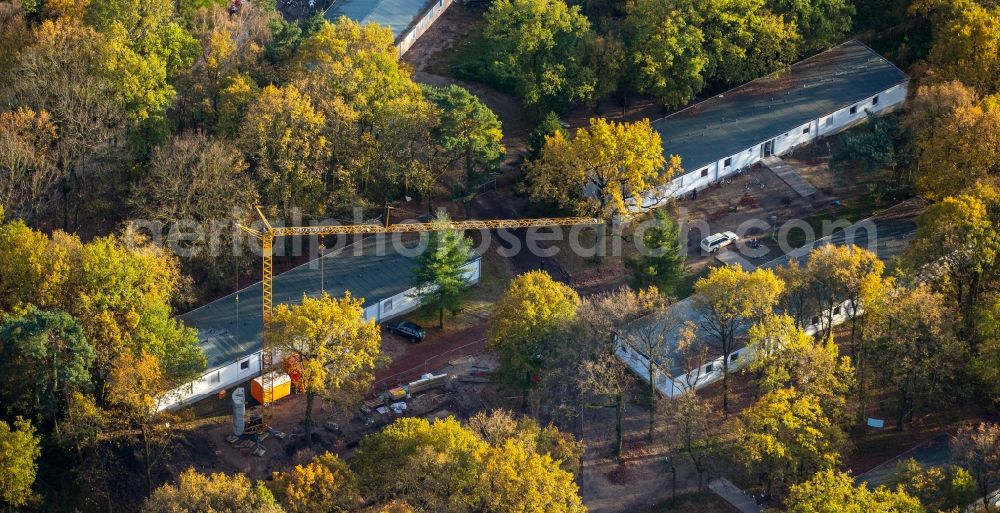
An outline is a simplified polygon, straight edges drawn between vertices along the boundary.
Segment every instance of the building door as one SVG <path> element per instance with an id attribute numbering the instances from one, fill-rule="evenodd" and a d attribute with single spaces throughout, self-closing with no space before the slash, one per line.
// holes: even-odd
<path id="1" fill-rule="evenodd" d="M 761 157 L 770 157 L 773 153 L 773 145 L 774 141 L 773 139 L 764 143 L 761 148 Z"/>

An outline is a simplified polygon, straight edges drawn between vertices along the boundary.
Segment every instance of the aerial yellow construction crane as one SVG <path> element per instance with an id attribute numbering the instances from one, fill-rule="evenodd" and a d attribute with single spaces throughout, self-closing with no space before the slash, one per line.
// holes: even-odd
<path id="1" fill-rule="evenodd" d="M 260 375 L 262 391 L 261 419 L 248 426 L 248 431 L 260 433 L 267 430 L 271 416 L 270 406 L 273 401 L 272 375 L 274 354 L 273 347 L 268 342 L 268 328 L 272 318 L 273 254 L 274 241 L 277 237 L 296 236 L 315 236 L 396 233 L 412 233 L 448 230 L 477 230 L 510 229 L 555 226 L 588 225 L 598 225 L 603 223 L 599 219 L 583 217 L 451 221 L 444 224 L 436 222 L 390 224 L 387 210 L 385 224 L 332 225 L 301 227 L 273 227 L 264 216 L 261 206 L 256 208 L 261 219 L 263 230 L 257 230 L 240 224 L 241 230 L 259 240 L 261 244 L 262 254 L 262 298 L 263 338 Z"/>

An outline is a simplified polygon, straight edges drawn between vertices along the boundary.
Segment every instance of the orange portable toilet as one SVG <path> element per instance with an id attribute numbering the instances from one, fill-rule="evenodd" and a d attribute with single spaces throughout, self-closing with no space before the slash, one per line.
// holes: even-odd
<path id="1" fill-rule="evenodd" d="M 271 401 L 275 402 L 289 395 L 291 390 L 291 379 L 286 373 L 278 371 L 274 371 L 270 373 L 272 389 L 272 394 Z M 253 379 L 251 386 L 251 396 L 256 400 L 263 405 L 264 399 L 263 387 L 261 381 L 261 376 Z"/>

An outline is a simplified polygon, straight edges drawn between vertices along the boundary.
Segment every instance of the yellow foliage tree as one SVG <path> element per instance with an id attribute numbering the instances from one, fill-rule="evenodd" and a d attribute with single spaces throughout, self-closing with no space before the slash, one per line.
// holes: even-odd
<path id="1" fill-rule="evenodd" d="M 344 513 L 355 510 L 361 499 L 358 489 L 357 478 L 347 465 L 335 455 L 328 452 L 314 458 L 306 465 L 297 465 L 293 470 L 282 473 L 275 472 L 270 487 L 274 492 L 276 497 L 289 513 Z"/>
<path id="2" fill-rule="evenodd" d="M 542 370 L 546 345 L 552 343 L 551 337 L 559 328 L 575 318 L 580 301 L 576 292 L 566 285 L 555 281 L 545 271 L 532 271 L 516 277 L 495 305 L 489 328 L 489 347 L 499 353 L 501 362 L 499 374 L 504 383 L 516 390 L 524 391 L 531 387 L 533 376 Z"/>
<path id="3" fill-rule="evenodd" d="M 957 194 L 985 176 L 998 174 L 1000 168 L 1000 97 L 994 96 L 981 99 L 973 92 L 956 83 L 918 89 L 909 124 L 914 128 L 914 145 L 916 152 L 916 183 L 919 193 L 925 198 L 936 201 L 948 196 Z"/>
<path id="4" fill-rule="evenodd" d="M 941 0 L 923 0 L 914 3 L 913 9 L 918 12 L 933 12 L 934 41 L 929 58 L 945 78 L 959 80 L 975 88 L 983 94 L 1000 93 L 1000 6 L 974 0 L 945 1 Z"/>
<path id="5" fill-rule="evenodd" d="M 0 225 L 0 268 L 4 269 L 0 281 L 0 312 L 17 315 L 23 312 L 27 306 L 33 304 L 42 309 L 52 309 L 63 305 L 62 290 L 68 280 L 70 269 L 70 261 L 66 250 L 53 242 L 42 233 L 31 229 L 18 220 Z"/>
<path id="6" fill-rule="evenodd" d="M 306 439 L 311 441 L 313 404 L 316 397 L 325 393 L 335 399 L 343 399 L 349 394 L 359 392 L 370 386 L 375 366 L 379 360 L 381 336 L 379 328 L 375 322 L 364 318 L 363 300 L 352 298 L 349 292 L 342 298 L 332 298 L 325 293 L 318 298 L 303 296 L 302 302 L 297 306 L 279 305 L 274 311 L 270 336 L 279 352 L 286 355 L 296 355 L 300 364 L 299 386 L 306 395 L 305 421 Z"/>
<path id="7" fill-rule="evenodd" d="M 279 208 L 281 213 L 287 215 L 293 207 L 299 207 L 314 215 L 323 214 L 324 171 L 330 155 L 330 143 L 325 134 L 325 117 L 314 105 L 312 99 L 292 83 L 281 88 L 271 85 L 264 88 L 248 109 L 240 134 L 240 145 L 253 165 L 252 169 L 260 184 L 262 200 Z"/>
<path id="8" fill-rule="evenodd" d="M 582 513 L 586 511 L 578 494 L 578 487 L 572 474 L 561 469 L 557 463 L 547 454 L 541 455 L 526 448 L 514 440 L 508 440 L 497 446 L 486 446 L 476 452 L 477 478 L 471 500 L 473 511 L 504 513 Z"/>
<path id="9" fill-rule="evenodd" d="M 750 273 L 737 266 L 726 266 L 712 269 L 708 275 L 695 282 L 694 306 L 701 314 L 701 327 L 711 338 L 715 348 L 722 354 L 723 384 L 723 410 L 728 413 L 730 355 L 736 348 L 736 333 L 772 313 L 784 289 L 784 284 L 772 270 L 758 269 Z"/>
<path id="10" fill-rule="evenodd" d="M 652 129 L 649 119 L 633 123 L 620 123 L 600 118 L 593 118 L 588 128 L 580 128 L 571 139 L 559 131 L 547 137 L 540 157 L 528 164 L 528 190 L 532 199 L 556 203 L 563 207 L 585 214 L 596 214 L 608 219 L 614 216 L 628 213 L 630 200 L 637 200 L 646 192 L 668 182 L 680 168 L 680 157 L 674 156 L 665 159 L 659 133 Z"/>
<path id="11" fill-rule="evenodd" d="M 741 448 L 737 456 L 753 475 L 761 475 L 769 493 L 775 484 L 792 484 L 817 471 L 833 468 L 840 460 L 839 452 L 846 442 L 846 437 L 839 427 L 829 419 L 823 410 L 818 397 L 801 393 L 789 388 L 776 390 L 763 396 L 758 402 L 741 413 L 737 434 Z"/>
<path id="12" fill-rule="evenodd" d="M 142 513 L 284 513 L 283 509 L 275 503 L 272 494 L 261 484 L 254 485 L 244 474 L 229 475 L 222 473 L 207 475 L 199 473 L 193 469 L 188 469 L 179 476 L 177 484 L 165 484 L 156 489 L 143 505 Z"/>

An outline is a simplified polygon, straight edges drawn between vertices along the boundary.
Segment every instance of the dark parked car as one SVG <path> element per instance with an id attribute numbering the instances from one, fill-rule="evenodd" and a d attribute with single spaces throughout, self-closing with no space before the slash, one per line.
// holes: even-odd
<path id="1" fill-rule="evenodd" d="M 409 339 L 413 342 L 420 342 L 425 338 L 426 334 L 425 330 L 417 324 L 406 321 L 401 322 L 392 322 L 386 325 L 390 332 Z"/>

